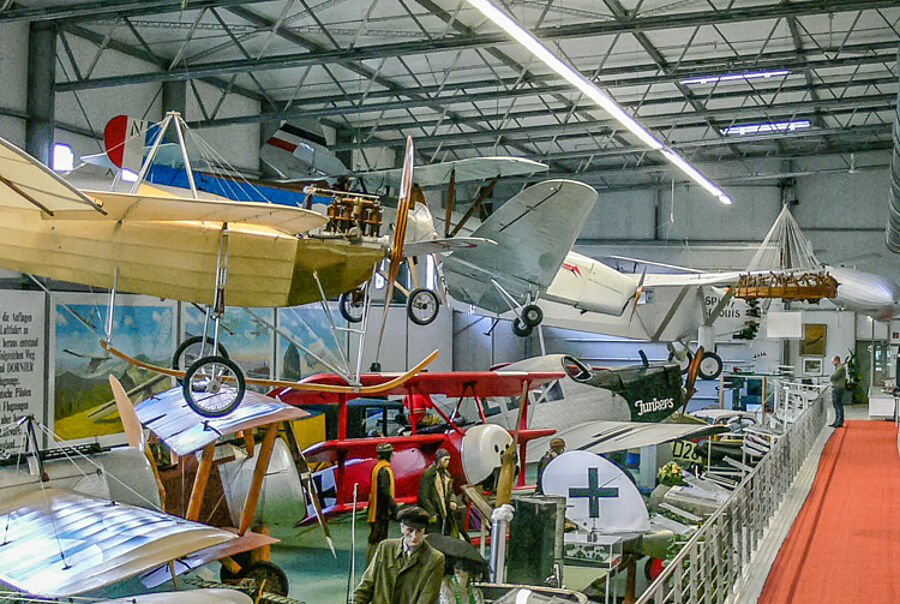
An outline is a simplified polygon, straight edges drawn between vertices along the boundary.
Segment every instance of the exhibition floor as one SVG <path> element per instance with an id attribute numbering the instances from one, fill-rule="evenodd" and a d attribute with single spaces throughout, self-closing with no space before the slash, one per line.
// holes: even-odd
<path id="1" fill-rule="evenodd" d="M 900 511 L 900 459 L 897 448 L 897 429 L 892 421 L 847 420 L 843 429 L 834 430 L 822 453 L 815 478 L 808 496 L 779 551 L 758 602 L 772 603 L 803 602 L 900 602 L 900 572 L 893 572 L 889 562 L 900 556 L 900 530 L 895 523 Z"/>

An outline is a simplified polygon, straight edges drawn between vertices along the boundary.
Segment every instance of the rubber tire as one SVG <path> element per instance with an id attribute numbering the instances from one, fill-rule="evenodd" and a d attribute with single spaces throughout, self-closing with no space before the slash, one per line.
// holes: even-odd
<path id="1" fill-rule="evenodd" d="M 526 324 L 522 323 L 521 324 L 521 320 L 518 316 L 512 323 L 512 330 L 515 335 L 519 337 L 526 337 L 531 334 L 532 328 Z"/>
<path id="2" fill-rule="evenodd" d="M 351 314 L 348 309 L 352 303 L 352 298 L 353 292 L 345 292 L 340 295 L 339 300 L 339 310 L 342 317 L 349 323 L 358 323 L 362 321 L 363 317 L 361 316 L 357 317 Z"/>
<path id="3" fill-rule="evenodd" d="M 230 414 L 240 405 L 246 390 L 246 385 L 243 373 L 236 363 L 224 357 L 213 356 L 199 358 L 188 369 L 182 384 L 182 392 L 186 402 L 191 409 L 203 417 L 221 417 Z M 233 402 L 223 409 L 213 412 L 203 409 L 193 400 L 193 394 L 190 389 L 191 377 L 204 365 L 210 363 L 218 363 L 226 366 L 235 374 L 237 383 L 237 394 Z"/>
<path id="4" fill-rule="evenodd" d="M 687 362 L 681 369 L 682 374 L 686 374 L 689 369 L 694 356 L 692 351 L 686 350 L 686 357 Z M 673 361 L 680 364 L 680 361 L 675 360 L 675 355 L 674 351 L 670 351 L 668 357 L 668 361 Z"/>
<path id="5" fill-rule="evenodd" d="M 263 593 L 270 593 L 285 597 L 288 597 L 289 587 L 289 581 L 287 576 L 283 569 L 271 562 L 267 561 L 258 561 L 252 563 L 248 566 L 242 568 L 240 579 L 251 578 L 256 579 L 259 584 L 265 578 L 265 584 L 263 588 Z"/>
<path id="6" fill-rule="evenodd" d="M 535 327 L 541 323 L 543 319 L 543 313 L 541 308 L 534 304 L 529 304 L 522 309 L 521 318 L 523 322 L 531 328 Z"/>
<path id="7" fill-rule="evenodd" d="M 723 361 L 716 353 L 704 351 L 703 357 L 700 363 L 698 375 L 702 380 L 712 380 L 717 378 L 721 373 L 723 369 Z M 704 365 L 708 359 L 712 359 L 716 364 L 714 371 L 710 372 L 704 371 Z"/>
<path id="8" fill-rule="evenodd" d="M 178 370 L 185 370 L 187 367 L 182 367 L 179 363 L 180 358 L 187 348 L 195 344 L 199 343 L 203 340 L 203 336 L 193 336 L 182 341 L 176 349 L 172 359 L 172 368 Z M 219 342 L 217 347 L 218 355 L 227 359 L 230 358 L 228 353 L 224 346 Z M 209 344 L 213 344 L 214 342 L 213 338 L 207 336 L 206 339 Z"/>
<path id="9" fill-rule="evenodd" d="M 246 551 L 231 555 L 231 557 L 241 568 L 237 573 L 233 573 L 224 565 L 221 566 L 220 571 L 220 579 L 222 583 L 238 582 L 243 575 L 246 568 L 251 564 L 252 560 L 251 551 Z"/>
<path id="10" fill-rule="evenodd" d="M 424 326 L 432 323 L 438 316 L 440 308 L 440 303 L 436 294 L 429 289 L 420 287 L 413 290 L 408 296 L 406 305 L 407 315 L 410 321 L 418 325 Z M 413 313 L 413 305 L 419 296 L 423 296 L 430 299 L 434 306 L 435 310 L 433 314 L 422 320 Z"/>

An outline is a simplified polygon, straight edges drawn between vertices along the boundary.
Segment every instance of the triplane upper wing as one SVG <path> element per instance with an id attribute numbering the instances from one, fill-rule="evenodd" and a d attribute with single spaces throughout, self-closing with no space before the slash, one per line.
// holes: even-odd
<path id="1" fill-rule="evenodd" d="M 516 372 L 473 371 L 469 372 L 429 372 L 419 373 L 404 382 L 381 390 L 380 395 L 441 394 L 451 398 L 470 396 L 484 397 L 521 395 L 524 384 L 534 388 L 565 376 L 563 372 Z M 270 395 L 294 405 L 328 404 L 363 396 L 364 393 L 350 393 L 318 392 L 310 389 L 316 386 L 335 386 L 343 383 L 340 377 L 330 374 L 317 374 L 304 379 L 298 384 L 305 389 L 287 387 L 274 389 Z M 361 385 L 369 388 L 386 384 L 395 378 L 393 374 L 368 373 L 360 376 Z"/>

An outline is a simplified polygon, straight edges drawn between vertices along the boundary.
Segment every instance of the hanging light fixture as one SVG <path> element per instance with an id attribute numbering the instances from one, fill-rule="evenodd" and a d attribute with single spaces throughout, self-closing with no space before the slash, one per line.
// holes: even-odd
<path id="1" fill-rule="evenodd" d="M 660 152 L 671 163 L 699 185 L 724 204 L 732 204 L 732 198 L 677 153 L 666 145 L 626 111 L 606 92 L 598 87 L 565 61 L 558 57 L 537 38 L 507 14 L 487 0 L 466 0 L 473 6 L 546 65 L 593 101 L 615 119 L 627 130 L 651 149 Z"/>

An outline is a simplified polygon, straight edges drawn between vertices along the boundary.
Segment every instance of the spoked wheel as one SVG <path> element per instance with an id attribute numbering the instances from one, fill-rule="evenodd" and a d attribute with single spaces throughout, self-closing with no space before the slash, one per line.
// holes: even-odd
<path id="1" fill-rule="evenodd" d="M 698 375 L 701 379 L 710 380 L 717 378 L 721 374 L 723 367 L 722 359 L 715 352 L 704 352 L 702 359 L 700 362 Z"/>
<path id="2" fill-rule="evenodd" d="M 365 308 L 365 291 L 362 287 L 340 295 L 339 302 L 339 310 L 344 319 L 351 323 L 358 323 L 362 321 Z"/>
<path id="3" fill-rule="evenodd" d="M 540 324 L 543 318 L 543 313 L 540 307 L 534 304 L 528 304 L 523 309 L 521 315 L 522 320 L 528 327 L 532 328 Z"/>
<path id="4" fill-rule="evenodd" d="M 515 335 L 521 337 L 527 337 L 532 332 L 532 327 L 523 322 L 520 317 L 516 317 L 512 325 L 512 330 Z"/>
<path id="5" fill-rule="evenodd" d="M 410 293 L 407 300 L 407 314 L 409 319 L 414 323 L 418 325 L 427 325 L 433 322 L 439 314 L 439 301 L 437 295 L 431 290 L 424 288 L 417 288 Z"/>
<path id="6" fill-rule="evenodd" d="M 256 581 L 257 587 L 262 586 L 263 593 L 270 593 L 285 597 L 287 597 L 289 590 L 289 582 L 286 573 L 278 566 L 272 562 L 264 561 L 257 561 L 242 569 L 241 578 L 250 578 Z"/>
<path id="7" fill-rule="evenodd" d="M 202 347 L 203 336 L 194 336 L 184 340 L 176 349 L 172 361 L 172 368 L 178 370 L 185 370 L 193 364 L 197 359 L 214 354 L 227 359 L 230 356 L 224 346 L 220 343 L 214 347 L 214 340 L 210 337 L 206 336 L 206 345 Z"/>
<path id="8" fill-rule="evenodd" d="M 189 407 L 203 417 L 219 417 L 229 414 L 239 406 L 245 392 L 245 380 L 242 371 L 233 361 L 221 356 L 208 356 L 197 360 L 188 369 L 182 384 L 183 395 Z"/>

